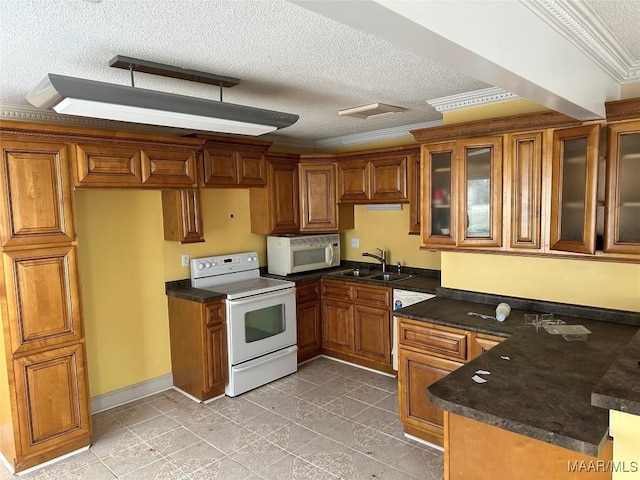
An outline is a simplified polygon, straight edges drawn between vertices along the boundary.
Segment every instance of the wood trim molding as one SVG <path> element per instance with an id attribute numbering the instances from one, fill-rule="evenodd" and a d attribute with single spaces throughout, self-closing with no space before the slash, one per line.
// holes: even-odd
<path id="1" fill-rule="evenodd" d="M 340 153 L 336 153 L 335 157 L 337 161 L 355 158 L 359 160 L 365 159 L 369 160 L 379 156 L 388 157 L 395 154 L 400 156 L 419 155 L 420 153 L 420 145 L 416 144 L 408 145 L 367 150 Z"/>
<path id="2" fill-rule="evenodd" d="M 491 136 L 507 133 L 558 127 L 579 126 L 583 122 L 554 111 L 533 114 L 526 114 L 495 118 L 442 126 L 427 129 L 413 130 L 411 132 L 416 140 L 421 143 L 430 143 L 450 141 L 462 138 Z"/>
<path id="3" fill-rule="evenodd" d="M 634 98 L 609 102 L 605 102 L 606 116 L 607 121 L 616 121 L 632 119 L 637 119 L 640 115 L 640 98 Z"/>

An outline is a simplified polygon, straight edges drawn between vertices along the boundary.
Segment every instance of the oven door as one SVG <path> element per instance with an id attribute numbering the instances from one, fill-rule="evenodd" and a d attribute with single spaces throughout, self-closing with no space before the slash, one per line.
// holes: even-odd
<path id="1" fill-rule="evenodd" d="M 230 365 L 235 365 L 296 344 L 296 311 L 295 288 L 288 289 L 247 297 L 235 300 L 227 300 L 228 337 Z"/>

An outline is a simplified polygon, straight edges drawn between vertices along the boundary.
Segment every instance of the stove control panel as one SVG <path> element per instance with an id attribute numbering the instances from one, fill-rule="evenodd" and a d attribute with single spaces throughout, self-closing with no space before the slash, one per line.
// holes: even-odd
<path id="1" fill-rule="evenodd" d="M 250 270 L 259 269 L 259 258 L 257 252 L 246 252 L 240 253 L 190 259 L 191 280 L 195 279 Z"/>

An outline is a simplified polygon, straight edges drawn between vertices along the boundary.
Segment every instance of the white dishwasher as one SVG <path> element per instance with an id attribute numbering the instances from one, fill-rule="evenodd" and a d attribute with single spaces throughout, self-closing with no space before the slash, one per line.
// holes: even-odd
<path id="1" fill-rule="evenodd" d="M 435 295 L 426 293 L 404 290 L 397 289 L 393 288 L 393 299 L 394 311 L 435 297 Z M 397 371 L 398 369 L 398 321 L 396 315 L 393 318 L 393 343 L 391 355 L 392 355 L 392 359 L 393 369 Z"/>

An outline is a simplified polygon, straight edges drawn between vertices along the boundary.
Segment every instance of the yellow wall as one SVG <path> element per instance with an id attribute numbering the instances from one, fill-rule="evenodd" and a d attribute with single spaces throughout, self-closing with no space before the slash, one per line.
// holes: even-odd
<path id="1" fill-rule="evenodd" d="M 363 252 L 377 253 L 376 248 L 388 250 L 388 263 L 394 265 L 399 261 L 403 265 L 440 270 L 440 253 L 420 250 L 420 240 L 419 235 L 408 235 L 409 225 L 409 205 L 402 205 L 402 211 L 367 211 L 365 206 L 354 206 L 355 228 L 344 232 L 342 236 L 342 252 L 344 259 L 359 262 L 378 262 L 374 259 L 361 256 Z M 351 248 L 351 238 L 358 238 L 360 248 Z"/>
<path id="2" fill-rule="evenodd" d="M 95 189 L 75 191 L 76 200 L 82 293 L 87 342 L 90 395 L 95 396 L 170 373 L 171 367 L 167 309 L 164 281 L 189 278 L 189 267 L 181 267 L 181 254 L 188 254 L 193 257 L 227 253 L 248 250 L 257 250 L 266 265 L 265 236 L 250 234 L 249 211 L 249 191 L 245 189 L 210 189 L 202 192 L 204 235 L 207 242 L 188 245 L 163 240 L 161 193 L 156 191 Z"/>
<path id="3" fill-rule="evenodd" d="M 610 433 L 614 437 L 613 452 L 613 461 L 618 470 L 613 473 L 613 480 L 637 480 L 640 475 L 640 416 L 618 411 L 611 410 L 610 413 Z"/>

